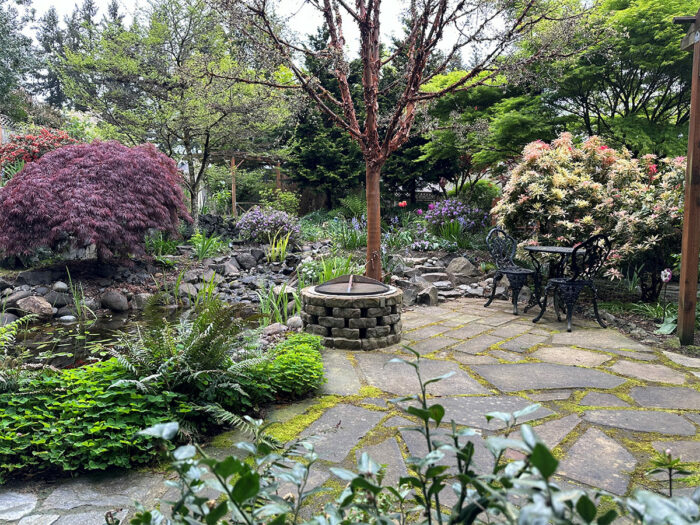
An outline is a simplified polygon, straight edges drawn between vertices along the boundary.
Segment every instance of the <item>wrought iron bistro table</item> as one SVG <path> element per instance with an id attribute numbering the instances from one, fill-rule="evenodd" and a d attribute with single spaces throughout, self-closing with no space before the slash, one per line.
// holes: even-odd
<path id="1" fill-rule="evenodd" d="M 548 274 L 548 278 L 559 277 L 563 276 L 569 259 L 574 250 L 574 247 L 532 245 L 524 247 L 531 259 L 535 268 L 534 282 L 535 288 L 534 303 L 528 305 L 528 307 L 536 305 L 542 307 L 542 302 L 544 299 L 546 305 L 546 297 L 542 299 L 543 279 L 542 268 L 543 264 L 535 254 L 544 254 L 557 255 L 559 259 L 549 264 Z"/>

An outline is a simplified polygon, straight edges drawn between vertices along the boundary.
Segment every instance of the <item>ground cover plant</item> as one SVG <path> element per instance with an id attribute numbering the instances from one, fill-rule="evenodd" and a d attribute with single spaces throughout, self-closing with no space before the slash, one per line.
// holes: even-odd
<path id="1" fill-rule="evenodd" d="M 428 451 L 423 456 L 410 456 L 407 461 L 410 471 L 394 486 L 385 484 L 381 458 L 371 459 L 366 452 L 359 457 L 356 471 L 332 466 L 330 470 L 343 490 L 307 522 L 316 524 L 377 523 L 471 524 L 495 521 L 516 525 L 540 523 L 609 525 L 622 515 L 639 524 L 658 525 L 663 523 L 690 524 L 700 519 L 700 488 L 690 497 L 666 497 L 639 489 L 630 498 L 620 498 L 600 491 L 566 490 L 553 481 L 559 462 L 530 425 L 522 424 L 517 439 L 513 431 L 520 420 L 540 407 L 536 404 L 514 413 L 493 412 L 485 415 L 487 420 L 496 420 L 504 425 L 503 435 L 487 436 L 484 444 L 495 461 L 491 471 L 479 471 L 474 460 L 473 428 L 458 428 L 453 421 L 450 429 L 441 434 L 437 429 L 444 421 L 445 408 L 426 396 L 426 386 L 449 376 L 425 379 L 420 376 L 420 355 L 414 351 L 415 361 L 395 360 L 414 368 L 419 377 L 420 393 L 390 401 L 419 422 L 406 431 L 420 433 Z M 256 427 L 254 443 L 239 443 L 237 448 L 250 459 L 229 457 L 222 460 L 211 459 L 199 446 L 187 445 L 174 451 L 172 466 L 178 477 L 179 494 L 167 503 L 173 514 L 167 519 L 160 510 L 143 508 L 131 521 L 132 525 L 245 523 L 249 524 L 294 524 L 302 522 L 302 505 L 323 495 L 323 487 L 308 490 L 309 475 L 318 459 L 311 442 L 294 442 L 280 451 L 263 441 L 265 428 L 261 421 L 250 421 Z M 654 466 L 671 477 L 684 466 L 668 455 L 655 461 Z M 178 428 L 173 423 L 146 429 L 146 435 L 171 439 Z M 441 499 L 451 489 L 457 501 L 448 510 Z M 508 450 L 517 452 L 522 459 L 504 461 Z M 205 487 L 217 495 L 204 494 Z M 213 483 L 205 481 L 211 475 Z"/>
<path id="2" fill-rule="evenodd" d="M 179 173 L 174 161 L 156 150 L 152 145 L 129 148 L 116 142 L 97 142 L 67 146 L 46 154 L 36 161 L 29 164 L 0 191 L 0 251 L 7 255 L 30 255 L 39 248 L 59 250 L 71 247 L 81 248 L 94 245 L 101 258 L 145 254 L 145 234 L 151 230 L 159 230 L 177 236 L 180 219 L 188 220 L 189 216 L 184 206 Z"/>

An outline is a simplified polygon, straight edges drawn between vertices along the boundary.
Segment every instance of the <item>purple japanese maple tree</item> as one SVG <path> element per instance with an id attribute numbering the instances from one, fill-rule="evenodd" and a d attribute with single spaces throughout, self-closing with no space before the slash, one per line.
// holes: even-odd
<path id="1" fill-rule="evenodd" d="M 104 259 L 116 256 L 141 255 L 145 253 L 144 239 L 146 232 L 153 228 L 176 235 L 179 219 L 191 220 L 184 205 L 179 175 L 175 162 L 149 144 L 130 148 L 113 141 L 107 142 L 96 141 L 90 144 L 69 145 L 46 154 L 36 161 L 29 164 L 0 191 L 0 251 L 7 255 L 28 255 L 38 248 L 61 249 L 68 246 L 83 247 L 95 244 L 99 257 Z"/>

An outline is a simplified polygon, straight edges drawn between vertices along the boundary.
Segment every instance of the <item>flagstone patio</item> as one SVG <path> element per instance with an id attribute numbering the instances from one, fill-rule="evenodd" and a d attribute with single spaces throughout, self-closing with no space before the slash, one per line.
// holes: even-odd
<path id="1" fill-rule="evenodd" d="M 693 486 L 700 483 L 700 359 L 646 347 L 611 329 L 604 330 L 587 321 L 575 320 L 573 333 L 565 333 L 565 325 L 547 317 L 537 325 L 531 324 L 532 314 L 512 316 L 508 302 L 496 302 L 487 310 L 478 299 L 461 299 L 433 307 L 419 307 L 403 313 L 404 343 L 425 357 L 422 373 L 424 378 L 455 372 L 449 379 L 429 385 L 428 392 L 447 410 L 445 419 L 480 430 L 475 440 L 475 461 L 478 468 L 491 469 L 493 459 L 483 445 L 483 437 L 498 433 L 503 426 L 482 417 L 491 410 L 513 412 L 538 401 L 543 407 L 525 418 L 560 460 L 559 479 L 564 485 L 585 488 L 601 488 L 621 496 L 640 486 L 665 492 L 663 481 L 645 476 L 653 451 L 668 449 L 694 465 Z M 328 381 L 318 399 L 272 410 L 267 417 L 280 423 L 274 432 L 316 437 L 315 446 L 321 460 L 312 477 L 313 485 L 333 484 L 328 468 L 334 464 L 351 468 L 362 450 L 368 451 L 376 460 L 387 465 L 388 479 L 395 481 L 406 472 L 404 457 L 426 452 L 421 435 L 401 429 L 411 422 L 386 400 L 418 391 L 418 383 L 411 368 L 399 363 L 386 363 L 395 355 L 410 357 L 402 345 L 378 351 L 362 352 L 327 350 L 324 356 Z M 74 480 L 15 484 L 0 489 L 0 524 L 41 525 L 101 525 L 106 510 L 121 518 L 127 513 L 133 499 L 154 502 L 165 492 L 163 472 L 142 471 L 120 476 L 84 476 Z M 239 438 L 233 434 L 226 439 L 218 439 L 210 449 L 217 457 L 233 451 L 227 444 Z M 686 484 L 677 493 L 693 491 Z"/>

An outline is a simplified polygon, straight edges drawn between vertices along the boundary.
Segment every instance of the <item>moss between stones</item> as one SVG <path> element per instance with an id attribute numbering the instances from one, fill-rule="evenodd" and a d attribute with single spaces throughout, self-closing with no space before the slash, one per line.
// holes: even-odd
<path id="1" fill-rule="evenodd" d="M 283 444 L 295 438 L 306 428 L 320 417 L 328 409 L 341 402 L 343 398 L 339 396 L 330 395 L 319 398 L 318 402 L 302 414 L 296 416 L 285 422 L 277 423 L 272 424 L 266 432 L 271 436 Z"/>

